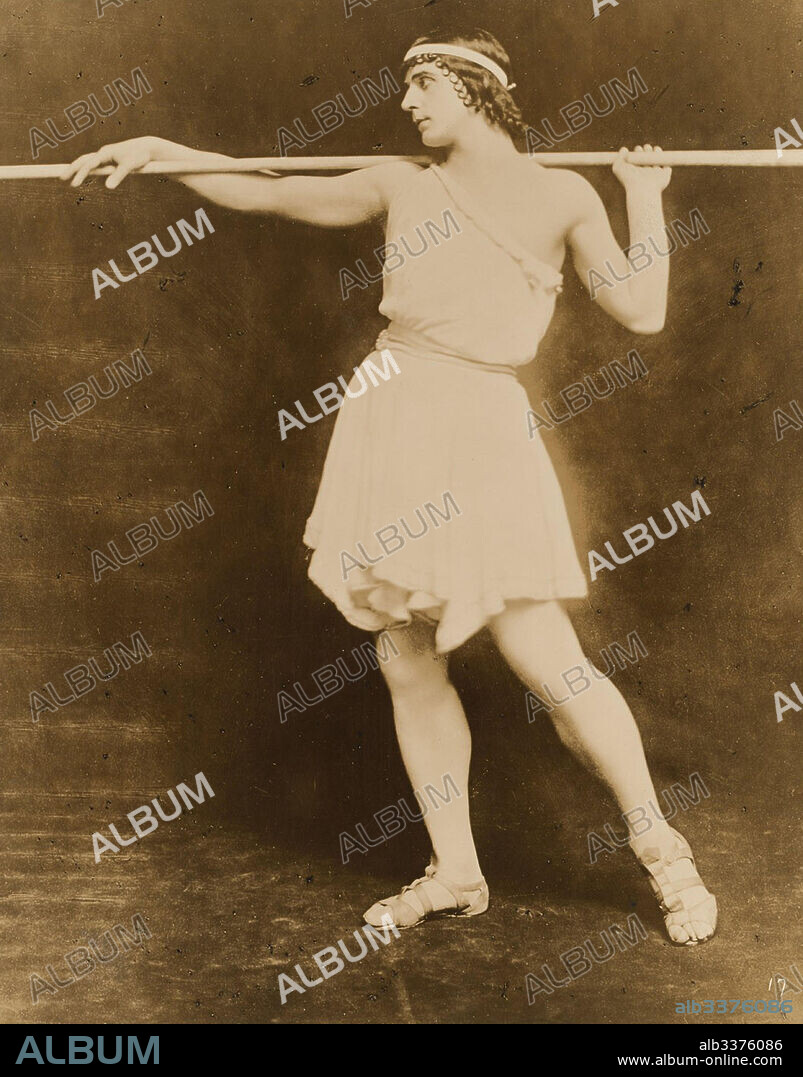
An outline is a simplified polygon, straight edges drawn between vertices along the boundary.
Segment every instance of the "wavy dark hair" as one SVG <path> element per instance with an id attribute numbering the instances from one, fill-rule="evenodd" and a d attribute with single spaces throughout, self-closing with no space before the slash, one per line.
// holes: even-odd
<path id="1" fill-rule="evenodd" d="M 426 62 L 433 63 L 447 74 L 464 104 L 475 111 L 483 113 L 492 124 L 501 128 L 513 137 L 524 134 L 525 127 L 520 110 L 513 99 L 509 90 L 504 88 L 495 76 L 484 68 L 458 57 L 443 57 L 434 53 L 415 57 L 401 66 L 404 77 L 411 68 Z M 434 31 L 418 38 L 413 42 L 414 46 L 432 43 L 451 44 L 472 49 L 483 54 L 503 68 L 509 82 L 511 78 L 511 63 L 507 52 L 494 36 L 481 28 L 474 28 L 467 34 L 457 34 L 440 31 Z"/>

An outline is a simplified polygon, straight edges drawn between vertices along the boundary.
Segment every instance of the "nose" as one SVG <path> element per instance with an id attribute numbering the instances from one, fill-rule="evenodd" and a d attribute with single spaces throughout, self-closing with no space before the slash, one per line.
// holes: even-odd
<path id="1" fill-rule="evenodd" d="M 418 96 L 418 92 L 413 85 L 409 85 L 402 101 L 401 106 L 402 110 L 409 112 L 413 110 L 416 106 Z"/>

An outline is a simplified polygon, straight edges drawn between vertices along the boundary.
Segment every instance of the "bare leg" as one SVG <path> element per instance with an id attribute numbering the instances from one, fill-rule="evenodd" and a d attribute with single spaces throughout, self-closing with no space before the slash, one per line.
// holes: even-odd
<path id="1" fill-rule="evenodd" d="M 662 856 L 670 854 L 676 841 L 672 830 L 662 817 L 653 817 L 651 828 L 643 833 L 634 832 L 635 825 L 642 820 L 650 802 L 657 807 L 658 801 L 647 765 L 639 732 L 627 703 L 612 681 L 589 677 L 592 686 L 554 710 L 550 715 L 560 739 L 587 767 L 607 784 L 627 821 L 633 851 L 641 859 L 649 848 L 657 847 Z M 559 603 L 522 600 L 507 604 L 505 611 L 492 620 L 491 629 L 500 651 L 513 670 L 531 690 L 538 692 L 542 682 L 557 686 L 563 673 L 578 665 L 587 670 L 588 665 L 567 614 Z M 674 942 L 702 940 L 712 933 L 710 924 L 692 921 L 669 931 Z M 680 859 L 666 870 L 671 881 L 678 882 L 691 874 L 688 859 Z M 708 896 L 704 886 L 684 890 L 684 901 L 691 907 Z"/>
<path id="2" fill-rule="evenodd" d="M 432 865 L 446 878 L 462 883 L 478 881 L 482 875 L 470 827 L 468 793 L 468 782 L 471 747 L 470 731 L 459 697 L 448 677 L 446 656 L 436 654 L 434 643 L 435 627 L 419 620 L 401 628 L 388 630 L 399 653 L 382 664 L 381 669 L 391 694 L 396 731 L 403 761 L 414 790 L 421 792 L 430 784 L 442 790 L 447 774 L 460 792 L 447 803 L 429 806 L 424 819 L 433 847 Z M 436 910 L 454 906 L 454 896 L 435 880 L 421 884 Z M 404 899 L 417 908 L 420 904 L 413 893 L 407 893 Z"/>
<path id="3" fill-rule="evenodd" d="M 581 762 L 608 786 L 624 814 L 648 803 L 658 804 L 656 793 L 648 769 L 639 732 L 627 703 L 612 681 L 589 677 L 593 686 L 551 712 L 550 717 L 561 740 Z M 508 602 L 507 609 L 494 620 L 491 630 L 503 657 L 528 688 L 538 692 L 543 681 L 554 687 L 560 682 L 562 672 L 580 664 L 587 670 L 588 665 L 567 614 L 557 602 Z M 658 819 L 650 832 L 647 845 L 670 840 L 668 823 Z M 645 846 L 642 838 L 633 835 L 634 851 L 638 852 Z"/>
<path id="4" fill-rule="evenodd" d="M 399 747 L 412 787 L 422 795 L 427 784 L 446 789 L 447 774 L 461 795 L 427 809 L 423 819 L 433 846 L 432 866 L 427 869 L 426 876 L 414 881 L 403 893 L 379 900 L 365 912 L 365 921 L 378 927 L 388 915 L 400 927 L 411 927 L 432 912 L 458 910 L 472 916 L 488 907 L 488 890 L 482 878 L 468 815 L 468 766 L 471 755 L 471 737 L 461 703 L 447 673 L 447 658 L 435 652 L 435 628 L 419 620 L 408 626 L 390 631 L 399 654 L 383 664 L 382 673 L 390 689 Z M 437 871 L 437 878 L 428 878 L 432 870 Z"/>

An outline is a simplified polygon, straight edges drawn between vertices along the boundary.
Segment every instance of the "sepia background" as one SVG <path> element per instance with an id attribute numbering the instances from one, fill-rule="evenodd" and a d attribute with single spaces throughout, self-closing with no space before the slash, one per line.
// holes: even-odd
<path id="1" fill-rule="evenodd" d="M 53 180 L 4 181 L 0 190 L 2 654 L 2 1021 L 675 1023 L 678 1000 L 767 997 L 769 977 L 801 966 L 798 713 L 777 722 L 773 693 L 803 679 L 799 658 L 799 432 L 776 442 L 772 412 L 801 397 L 799 170 L 676 168 L 665 201 L 670 221 L 698 207 L 711 231 L 672 257 L 668 326 L 659 336 L 633 337 L 594 307 L 567 262 L 565 291 L 536 361 L 522 375 L 534 407 L 636 347 L 650 373 L 543 436 L 565 490 L 580 559 L 632 526 L 700 488 L 712 515 L 592 584 L 589 601 L 572 603 L 574 622 L 589 658 L 635 630 L 650 654 L 614 676 L 636 714 L 659 791 L 698 772 L 711 795 L 677 819 L 721 908 L 718 937 L 697 951 L 670 947 L 650 891 L 627 850 L 588 865 L 588 831 L 624 826 L 606 792 L 566 755 L 547 720 L 528 723 L 524 692 L 482 632 L 453 654 L 451 668 L 474 732 L 472 816 L 493 905 L 470 925 L 447 921 L 417 930 L 280 1007 L 276 977 L 355 931 L 364 908 L 422 872 L 429 850 L 420 824 L 342 865 L 338 838 L 410 792 L 395 743 L 389 697 L 377 671 L 281 725 L 276 694 L 298 682 L 311 694 L 311 673 L 367 640 L 308 582 L 302 537 L 336 415 L 280 440 L 276 413 L 353 368 L 374 345 L 380 284 L 341 300 L 338 271 L 372 255 L 382 229 L 324 230 L 205 206 L 216 232 L 135 280 L 94 299 L 90 272 L 193 214 L 203 200 L 166 178 L 131 177 L 113 194 L 96 178 L 76 192 Z M 799 115 L 801 5 L 784 0 L 623 2 L 594 19 L 592 1 L 380 0 L 345 17 L 343 0 L 131 0 L 98 18 L 94 0 L 0 2 L 0 142 L 3 164 L 31 162 L 29 129 L 51 118 L 64 131 L 66 107 L 140 66 L 153 92 L 37 160 L 64 162 L 103 143 L 148 134 L 241 157 L 278 153 L 278 126 L 311 125 L 311 108 L 399 61 L 413 38 L 435 26 L 485 26 L 509 48 L 525 120 L 563 129 L 559 109 L 636 66 L 650 90 L 555 148 L 605 151 L 649 141 L 670 149 L 774 148 L 773 130 Z M 528 1007 L 524 976 L 636 911 L 651 938 Z M 89 554 L 201 489 L 215 516 L 95 584 Z M 64 390 L 141 346 L 154 373 L 56 431 L 31 440 L 29 410 L 49 399 L 64 413 Z M 96 865 L 90 836 L 169 789 L 203 771 L 216 797 Z M 141 630 L 153 656 L 33 725 L 28 694 L 51 681 L 66 694 L 62 672 Z M 71 986 L 32 1005 L 28 978 L 52 963 L 64 978 L 64 954 L 141 912 L 153 938 Z M 309 154 L 418 153 L 416 133 L 394 96 L 318 140 Z M 606 203 L 619 242 L 627 243 L 623 190 L 607 168 L 583 169 Z"/>

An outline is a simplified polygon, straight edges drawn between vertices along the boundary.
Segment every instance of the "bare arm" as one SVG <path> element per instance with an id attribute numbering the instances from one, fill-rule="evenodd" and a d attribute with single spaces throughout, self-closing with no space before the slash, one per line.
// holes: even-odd
<path id="1" fill-rule="evenodd" d="M 664 327 L 667 305 L 669 266 L 668 257 L 654 258 L 646 266 L 636 255 L 630 263 L 614 238 L 603 202 L 590 185 L 576 177 L 580 182 L 578 189 L 578 217 L 568 236 L 578 274 L 590 294 L 609 315 L 635 333 L 657 333 Z M 625 187 L 631 246 L 645 243 L 650 236 L 656 244 L 664 244 L 665 232 L 661 193 L 669 181 L 671 170 L 667 168 L 634 166 L 624 160 L 625 151 L 620 151 L 620 157 L 614 165 L 614 172 Z"/>
<path id="2" fill-rule="evenodd" d="M 104 146 L 97 152 L 81 156 L 67 168 L 62 178 L 77 187 L 83 182 L 90 170 L 111 162 L 117 166 L 106 182 L 107 189 L 114 190 L 130 172 L 139 169 L 150 160 L 187 160 L 188 172 L 172 176 L 214 203 L 238 210 L 272 214 L 325 227 L 341 227 L 360 224 L 380 215 L 386 210 L 391 194 L 418 167 L 404 162 L 377 166 L 336 177 L 314 177 L 300 176 L 278 177 L 221 172 L 192 175 L 192 161 L 219 159 L 222 169 L 232 159 L 224 155 L 195 150 L 163 139 L 147 137 Z"/>

